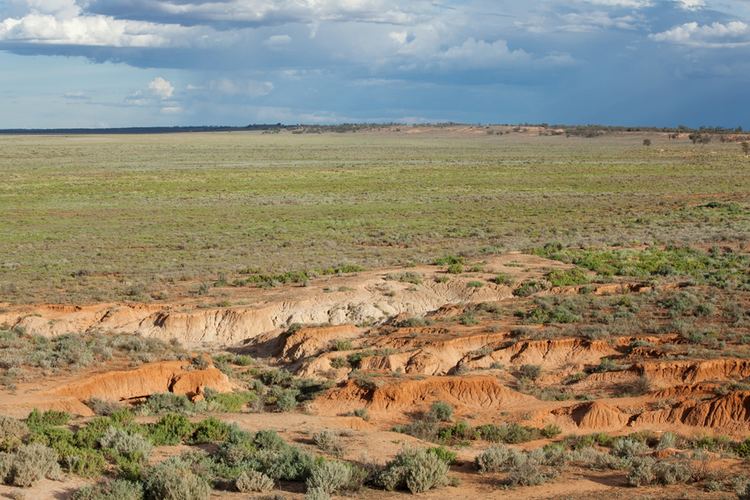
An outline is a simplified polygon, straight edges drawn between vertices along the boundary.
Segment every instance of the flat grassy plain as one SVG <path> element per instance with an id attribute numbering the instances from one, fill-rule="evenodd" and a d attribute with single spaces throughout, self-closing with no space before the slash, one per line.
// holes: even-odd
<path id="1" fill-rule="evenodd" d="M 642 243 L 681 244 L 746 243 L 750 237 L 750 161 L 735 144 L 692 145 L 687 139 L 671 141 L 665 135 L 651 134 L 652 147 L 642 146 L 644 134 L 617 134 L 590 139 L 513 134 L 498 136 L 477 132 L 435 130 L 422 133 L 384 132 L 338 134 L 302 134 L 220 133 L 114 136 L 1 136 L 0 146 L 0 303 L 58 302 L 78 303 L 154 296 L 164 298 L 182 282 L 235 276 L 242 271 L 279 272 L 351 264 L 370 267 L 430 261 L 446 253 L 474 255 L 535 247 L 554 241 L 569 246 L 637 245 Z"/>

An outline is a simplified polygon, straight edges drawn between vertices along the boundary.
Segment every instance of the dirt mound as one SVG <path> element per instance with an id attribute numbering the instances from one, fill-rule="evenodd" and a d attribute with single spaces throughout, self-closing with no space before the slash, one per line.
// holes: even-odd
<path id="1" fill-rule="evenodd" d="M 433 377 L 423 380 L 412 380 L 392 383 L 381 387 L 364 387 L 360 384 L 351 382 L 340 388 L 332 390 L 317 400 L 315 404 L 320 411 L 325 413 L 365 407 L 374 412 L 417 410 L 439 400 L 451 404 L 459 411 L 486 409 L 512 409 L 537 400 L 532 397 L 516 392 L 502 385 L 496 378 L 483 376 L 455 377 L 445 377 Z"/>
<path id="2" fill-rule="evenodd" d="M 637 365 L 635 369 L 648 378 L 651 383 L 662 386 L 667 386 L 679 384 L 693 384 L 705 381 L 714 380 L 739 379 L 750 377 L 750 360 L 746 359 L 722 359 L 699 361 L 692 361 L 648 362 Z"/>
<path id="3" fill-rule="evenodd" d="M 171 392 L 177 394 L 186 395 L 191 398 L 203 394 L 205 389 L 209 388 L 221 392 L 228 392 L 234 388 L 225 374 L 212 366 L 202 369 L 192 369 L 190 361 L 169 361 L 148 364 L 132 370 L 121 370 L 89 375 L 44 392 L 42 395 L 50 395 L 73 398 L 83 401 L 93 398 L 118 401 L 142 398 L 157 393 Z"/>
<path id="4" fill-rule="evenodd" d="M 446 277 L 444 267 L 430 266 L 362 272 L 350 275 L 329 276 L 313 280 L 307 286 L 285 285 L 271 288 L 227 287 L 220 290 L 231 302 L 242 305 L 217 307 L 208 302 L 209 298 L 185 297 L 181 300 L 167 304 L 102 304 L 79 307 L 40 305 L 7 308 L 0 313 L 0 324 L 23 328 L 27 333 L 49 336 L 98 330 L 137 334 L 169 340 L 175 338 L 187 346 L 206 344 L 232 345 L 270 333 L 284 330 L 293 324 L 379 324 L 402 313 L 407 316 L 422 316 L 447 304 L 463 304 L 498 301 L 512 297 L 512 288 L 491 283 L 492 274 L 501 270 L 518 282 L 543 275 L 549 269 L 571 266 L 539 257 L 520 254 L 506 254 L 488 259 L 484 271 L 471 276 L 457 275 Z M 467 284 L 478 279 L 483 280 L 484 286 L 474 287 Z"/>
<path id="5" fill-rule="evenodd" d="M 670 407 L 658 410 L 645 412 L 638 416 L 634 421 L 639 424 L 681 424 L 690 426 L 717 429 L 728 432 L 747 431 L 750 427 L 750 391 L 737 391 L 723 396 L 719 396 L 705 400 L 689 400 L 679 402 Z"/>
<path id="6" fill-rule="evenodd" d="M 564 409 L 564 413 L 568 412 L 571 418 L 579 428 L 586 429 L 618 429 L 628 424 L 629 416 L 616 408 L 599 401 L 593 401 L 574 406 L 575 407 Z"/>
<path id="7" fill-rule="evenodd" d="M 602 358 L 613 355 L 617 353 L 610 344 L 604 341 L 591 341 L 583 339 L 569 338 L 570 339 L 538 340 L 516 342 L 509 346 L 492 352 L 482 363 L 488 366 L 494 362 L 517 365 L 530 364 L 539 365 L 548 370 L 560 368 L 567 365 L 581 366 L 587 364 L 598 364 Z"/>
<path id="8" fill-rule="evenodd" d="M 353 325 L 340 325 L 328 327 L 310 327 L 302 328 L 286 337 L 280 354 L 286 361 L 297 361 L 312 356 L 318 355 L 325 351 L 329 350 L 331 342 L 335 340 L 347 340 L 355 338 L 360 334 L 360 330 Z"/>

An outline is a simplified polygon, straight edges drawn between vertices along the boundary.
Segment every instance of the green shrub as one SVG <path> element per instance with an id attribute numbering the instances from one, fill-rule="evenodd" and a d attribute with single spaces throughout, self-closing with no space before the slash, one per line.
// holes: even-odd
<path id="1" fill-rule="evenodd" d="M 484 284 L 483 282 L 474 280 L 476 281 L 469 281 L 466 286 L 470 288 L 480 288 L 484 286 Z"/>
<path id="2" fill-rule="evenodd" d="M 522 283 L 516 288 L 512 292 L 514 296 L 519 297 L 527 297 L 545 290 L 550 286 L 545 282 L 534 280 L 527 280 Z"/>
<path id="3" fill-rule="evenodd" d="M 272 400 L 280 412 L 290 412 L 297 408 L 297 398 L 299 394 L 299 390 L 295 389 L 286 389 L 279 387 L 273 387 L 270 394 Z"/>
<path id="4" fill-rule="evenodd" d="M 57 426 L 61 426 L 67 424 L 70 419 L 70 414 L 61 411 L 49 410 L 44 412 L 34 409 L 28 416 L 26 419 L 26 424 L 31 431 Z"/>
<path id="5" fill-rule="evenodd" d="M 450 274 L 459 274 L 464 272 L 464 268 L 462 264 L 458 263 L 453 263 L 447 266 L 446 272 Z"/>
<path id="6" fill-rule="evenodd" d="M 456 453 L 441 446 L 427 449 L 427 452 L 435 454 L 438 458 L 444 462 L 449 465 L 454 464 L 457 458 Z"/>
<path id="7" fill-rule="evenodd" d="M 345 339 L 335 339 L 331 344 L 331 349 L 335 351 L 347 351 L 352 350 L 353 346 L 351 340 Z"/>
<path id="8" fill-rule="evenodd" d="M 98 477 L 105 471 L 107 464 L 104 455 L 98 450 L 87 448 L 76 448 L 72 446 L 67 446 L 57 450 L 60 456 L 60 462 L 62 466 L 67 472 L 84 477 Z"/>
<path id="9" fill-rule="evenodd" d="M 185 413 L 190 414 L 195 411 L 195 406 L 185 395 L 181 395 L 169 393 L 158 393 L 150 396 L 142 408 L 146 413 L 156 415 L 167 413 Z"/>
<path id="10" fill-rule="evenodd" d="M 432 403 L 432 404 L 428 414 L 429 418 L 440 421 L 447 422 L 451 420 L 453 413 L 453 408 L 450 404 L 443 401 L 436 401 Z"/>
<path id="11" fill-rule="evenodd" d="M 158 421 L 148 427 L 148 435 L 151 440 L 156 446 L 169 445 L 176 445 L 187 441 L 191 437 L 195 430 L 193 424 L 183 415 L 171 413 L 164 416 Z"/>
<path id="12" fill-rule="evenodd" d="M 235 482 L 235 486 L 238 491 L 244 493 L 258 492 L 263 493 L 273 490 L 275 481 L 266 475 L 260 472 L 252 470 L 246 470 L 240 474 Z"/>
<path id="13" fill-rule="evenodd" d="M 281 449 L 262 449 L 253 457 L 254 469 L 261 471 L 273 479 L 281 481 L 303 481 L 307 479 L 314 464 L 313 458 L 308 454 L 298 448 L 284 444 Z"/>
<path id="14" fill-rule="evenodd" d="M 572 286 L 585 284 L 589 282 L 588 277 L 584 271 L 579 268 L 572 268 L 567 270 L 553 270 L 547 274 L 546 278 L 552 286 L 558 287 L 565 286 Z"/>
<path id="15" fill-rule="evenodd" d="M 72 500 L 143 500 L 143 489 L 140 483 L 123 480 L 113 480 L 108 482 L 84 487 L 76 491 L 72 496 Z"/>
<path id="16" fill-rule="evenodd" d="M 448 255 L 435 260 L 433 264 L 437 266 L 447 266 L 457 264 L 464 264 L 465 260 L 463 257 L 459 256 L 452 255 Z"/>
<path id="17" fill-rule="evenodd" d="M 350 482 L 352 473 L 350 465 L 342 462 L 334 461 L 323 461 L 313 465 L 306 483 L 308 489 L 319 489 L 330 495 L 338 492 L 345 488 Z"/>
<path id="18" fill-rule="evenodd" d="M 210 496 L 210 487 L 208 482 L 195 474 L 190 470 L 189 464 L 179 459 L 169 459 L 145 470 L 143 483 L 146 500 L 207 500 Z"/>
<path id="19" fill-rule="evenodd" d="M 520 367 L 518 371 L 520 377 L 535 381 L 539 378 L 542 372 L 541 366 L 537 365 L 529 364 L 525 364 Z"/>
<path id="20" fill-rule="evenodd" d="M 458 318 L 459 323 L 465 326 L 473 326 L 479 324 L 479 320 L 477 319 L 475 314 L 471 311 L 466 311 L 462 314 Z"/>
<path id="21" fill-rule="evenodd" d="M 489 280 L 497 285 L 507 286 L 511 286 L 513 283 L 513 279 L 509 274 L 505 273 L 498 273 L 495 277 Z"/>
<path id="22" fill-rule="evenodd" d="M 231 426 L 213 417 L 210 417 L 195 424 L 194 431 L 190 441 L 193 444 L 200 444 L 218 442 L 224 441 L 230 433 Z"/>
<path id="23" fill-rule="evenodd" d="M 257 431 L 253 441 L 258 448 L 266 450 L 280 450 L 286 447 L 287 445 L 283 439 L 274 431 L 267 430 Z"/>
<path id="24" fill-rule="evenodd" d="M 82 448 L 94 448 L 98 445 L 100 440 L 108 430 L 109 428 L 114 427 L 122 429 L 126 429 L 133 433 L 139 433 L 143 430 L 139 425 L 132 422 L 132 414 L 128 412 L 119 412 L 108 417 L 97 417 L 91 420 L 84 426 L 77 429 L 72 440 L 72 445 Z"/>
<path id="25" fill-rule="evenodd" d="M 220 411 L 231 413 L 236 413 L 241 411 L 247 404 L 255 401 L 259 397 L 253 392 L 247 391 L 243 392 L 221 393 L 207 389 L 206 392 L 206 401 L 214 406 Z"/>
<path id="26" fill-rule="evenodd" d="M 562 431 L 560 427 L 554 424 L 549 424 L 542 428 L 540 432 L 543 437 L 549 439 L 553 438 L 559 435 Z"/>
<path id="27" fill-rule="evenodd" d="M 378 483 L 387 490 L 392 491 L 398 489 L 407 489 L 412 493 L 420 493 L 441 486 L 446 483 L 447 477 L 448 465 L 436 455 L 425 450 L 406 450 L 398 454 L 381 472 L 378 478 Z"/>

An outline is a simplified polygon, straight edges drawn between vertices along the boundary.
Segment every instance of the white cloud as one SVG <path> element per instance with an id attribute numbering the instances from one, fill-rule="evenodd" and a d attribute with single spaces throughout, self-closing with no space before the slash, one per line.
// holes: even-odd
<path id="1" fill-rule="evenodd" d="M 681 8 L 685 10 L 694 11 L 699 10 L 706 7 L 705 0 L 674 0 L 679 4 Z"/>
<path id="2" fill-rule="evenodd" d="M 22 5 L 24 2 L 31 12 L 43 14 L 48 14 L 56 16 L 69 18 L 74 17 L 80 14 L 81 9 L 75 0 L 21 0 Z"/>
<path id="3" fill-rule="evenodd" d="M 279 35 L 273 35 L 267 38 L 263 43 L 266 46 L 272 48 L 276 48 L 284 46 L 289 44 L 292 40 L 291 36 L 284 34 Z"/>
<path id="4" fill-rule="evenodd" d="M 471 68 L 489 68 L 510 63 L 528 61 L 531 59 L 531 55 L 521 49 L 511 50 L 505 40 L 499 40 L 492 42 L 487 42 L 483 40 L 477 40 L 473 38 L 469 38 L 460 45 L 451 47 L 438 56 L 441 64 L 452 67 Z"/>
<path id="5" fill-rule="evenodd" d="M 106 16 L 81 16 L 68 18 L 45 14 L 32 13 L 20 18 L 8 18 L 0 22 L 0 41 L 12 41 L 30 44 L 124 47 L 165 47 L 188 46 L 191 38 L 190 33 L 196 29 L 172 25 L 165 25 L 136 21 L 121 20 Z"/>
<path id="6" fill-rule="evenodd" d="M 605 6 L 609 7 L 630 8 L 643 8 L 651 6 L 652 2 L 649 0 L 585 0 L 591 4 Z"/>
<path id="7" fill-rule="evenodd" d="M 163 100 L 168 99 L 172 97 L 175 89 L 172 83 L 162 77 L 156 77 L 149 83 L 148 88 L 154 95 Z"/>
<path id="8" fill-rule="evenodd" d="M 228 95 L 241 95 L 253 97 L 261 97 L 269 94 L 273 91 L 274 87 L 273 83 L 266 81 L 256 81 L 250 80 L 237 82 L 229 79 L 212 80 L 209 84 L 209 88 L 214 91 Z"/>
<path id="9" fill-rule="evenodd" d="M 423 17 L 425 11 L 435 10 L 429 0 L 412 0 L 408 3 L 395 0 L 198 0 L 87 0 L 93 10 L 108 12 L 125 12 L 132 11 L 151 18 L 170 19 L 177 23 L 200 22 L 244 23 L 254 25 L 273 25 L 291 23 L 311 23 L 324 21 L 345 22 L 368 22 L 375 23 L 408 24 Z"/>
<path id="10" fill-rule="evenodd" d="M 667 42 L 682 45 L 707 48 L 730 48 L 750 45 L 750 25 L 741 21 L 733 21 L 726 23 L 715 22 L 711 24 L 701 25 L 696 22 L 686 23 L 663 32 L 650 35 L 650 38 L 658 42 Z"/>
<path id="11" fill-rule="evenodd" d="M 560 31 L 579 32 L 587 32 L 599 30 L 617 28 L 615 29 L 633 30 L 637 29 L 640 23 L 639 19 L 632 15 L 613 17 L 606 12 L 600 11 L 582 13 L 569 13 L 561 16 L 563 23 L 556 29 Z"/>
<path id="12" fill-rule="evenodd" d="M 161 114 L 179 114 L 183 112 L 184 111 L 182 107 L 178 106 L 174 105 L 176 106 L 165 106 L 160 109 Z"/>

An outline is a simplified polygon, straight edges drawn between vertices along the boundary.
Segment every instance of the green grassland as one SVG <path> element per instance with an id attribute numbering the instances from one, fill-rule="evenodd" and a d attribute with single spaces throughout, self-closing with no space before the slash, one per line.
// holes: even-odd
<path id="1" fill-rule="evenodd" d="M 691 244 L 727 241 L 744 244 L 750 236 L 750 162 L 736 143 L 697 145 L 653 134 L 651 147 L 642 146 L 644 135 L 610 135 L 592 139 L 522 135 L 452 135 L 438 132 L 419 135 L 402 133 L 290 134 L 231 133 L 115 136 L 0 136 L 0 302 L 81 302 L 127 298 L 134 288 L 145 292 L 166 289 L 181 280 L 210 279 L 244 269 L 273 272 L 353 264 L 370 267 L 426 261 L 447 253 L 471 254 L 526 249 L 557 241 L 567 247 L 664 243 Z"/>

